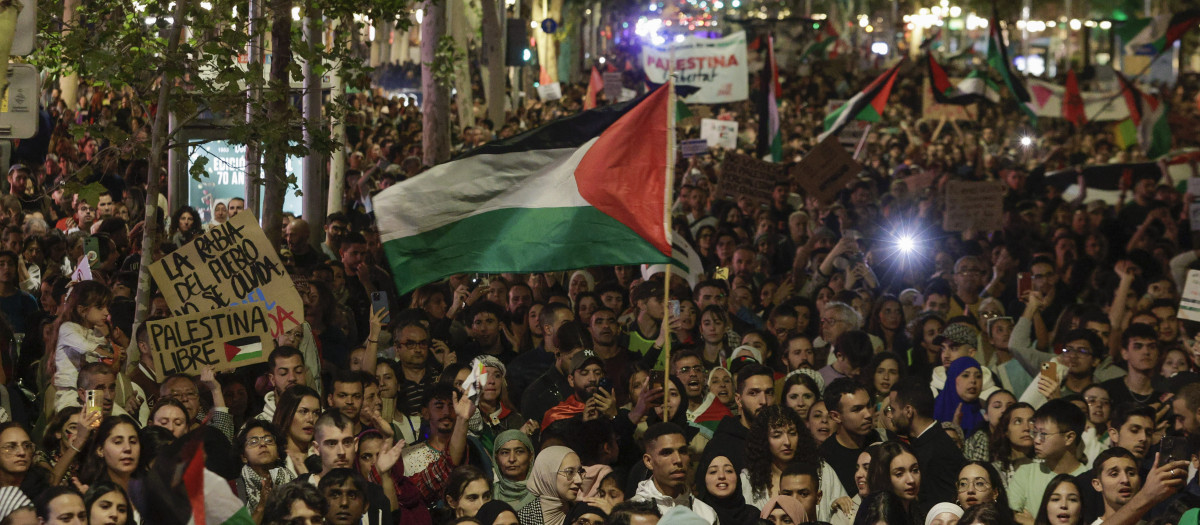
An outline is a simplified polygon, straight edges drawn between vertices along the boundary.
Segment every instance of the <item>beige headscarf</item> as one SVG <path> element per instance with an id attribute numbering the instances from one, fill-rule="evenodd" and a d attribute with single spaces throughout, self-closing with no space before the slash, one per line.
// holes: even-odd
<path id="1" fill-rule="evenodd" d="M 558 473 L 566 457 L 576 454 L 569 448 L 561 446 L 552 446 L 544 449 L 538 453 L 534 463 L 531 475 L 527 481 L 527 487 L 531 493 L 538 497 L 543 515 L 543 525 L 563 525 L 568 511 L 573 502 L 563 500 L 558 493 L 557 483 Z"/>

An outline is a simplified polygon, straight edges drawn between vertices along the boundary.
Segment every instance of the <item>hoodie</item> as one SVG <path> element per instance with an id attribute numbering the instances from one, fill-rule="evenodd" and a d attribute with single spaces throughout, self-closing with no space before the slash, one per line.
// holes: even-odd
<path id="1" fill-rule="evenodd" d="M 748 429 L 742 425 L 739 417 L 730 415 L 720 420 L 706 449 L 726 451 L 726 455 L 734 465 L 745 465 L 745 452 Z"/>
<path id="2" fill-rule="evenodd" d="M 633 500 L 654 502 L 661 514 L 665 515 L 674 507 L 682 506 L 689 509 L 712 525 L 719 525 L 719 520 L 714 509 L 707 504 L 687 493 L 683 494 L 676 498 L 671 498 L 661 493 L 654 483 L 653 479 L 647 479 L 638 484 Z"/>

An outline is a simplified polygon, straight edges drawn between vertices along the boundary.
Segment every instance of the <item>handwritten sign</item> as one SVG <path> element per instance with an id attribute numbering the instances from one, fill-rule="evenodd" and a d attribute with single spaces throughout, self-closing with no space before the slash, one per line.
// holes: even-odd
<path id="1" fill-rule="evenodd" d="M 973 115 L 978 115 L 978 109 L 976 104 L 964 106 L 937 103 L 934 97 L 931 85 L 928 79 L 925 79 L 923 87 L 923 105 L 924 109 L 923 116 L 926 118 L 937 121 L 944 120 L 974 120 Z M 960 79 L 950 79 L 951 83 L 957 85 Z"/>
<path id="2" fill-rule="evenodd" d="M 169 307 L 176 316 L 209 311 L 245 303 L 259 303 L 265 310 L 271 323 L 271 335 L 277 335 L 303 322 L 303 303 L 275 249 L 269 242 L 252 214 L 241 213 L 156 262 L 150 268 L 151 274 L 161 290 Z"/>
<path id="3" fill-rule="evenodd" d="M 1003 214 L 1003 186 L 996 182 L 949 181 L 946 186 L 946 207 L 943 219 L 943 230 L 948 231 L 963 231 L 970 229 L 987 232 L 1001 229 Z"/>
<path id="4" fill-rule="evenodd" d="M 681 141 L 679 150 L 682 157 L 687 158 L 708 154 L 708 150 L 709 146 L 707 140 L 703 139 L 693 139 Z"/>
<path id="5" fill-rule="evenodd" d="M 552 101 L 561 99 L 562 95 L 561 84 L 557 82 L 537 85 L 537 89 L 539 97 L 542 101 Z"/>
<path id="6" fill-rule="evenodd" d="M 679 41 L 672 41 L 663 46 L 642 45 L 640 61 L 648 81 L 655 84 L 666 83 L 669 74 L 673 74 L 678 85 L 687 85 L 699 88 L 696 92 L 681 98 L 687 103 L 713 104 L 735 102 L 749 98 L 748 68 L 746 32 L 740 31 L 723 38 L 705 38 L 697 36 L 688 36 Z"/>
<path id="7" fill-rule="evenodd" d="M 602 74 L 603 84 L 603 89 L 606 99 L 610 101 L 617 101 L 621 95 L 623 87 L 622 73 L 618 72 L 606 72 Z"/>
<path id="8" fill-rule="evenodd" d="M 831 202 L 848 183 L 854 180 L 862 169 L 835 136 L 829 136 L 815 147 L 793 167 L 790 174 L 809 195 L 817 197 L 822 203 Z"/>
<path id="9" fill-rule="evenodd" d="M 770 204 L 773 187 L 784 175 L 784 166 L 760 160 L 748 155 L 733 153 L 728 153 L 723 161 L 718 193 L 723 196 L 731 196 L 735 198 L 746 197 L 756 204 Z"/>
<path id="10" fill-rule="evenodd" d="M 154 359 L 153 365 L 158 378 L 177 373 L 197 375 L 204 366 L 210 366 L 217 372 L 263 362 L 274 347 L 271 337 L 269 316 L 261 304 L 242 304 L 147 322 L 147 328 Z"/>
<path id="11" fill-rule="evenodd" d="M 737 142 L 738 124 L 736 121 L 730 121 L 707 118 L 701 120 L 700 136 L 707 141 L 709 147 L 719 147 L 730 150 L 736 149 Z"/>

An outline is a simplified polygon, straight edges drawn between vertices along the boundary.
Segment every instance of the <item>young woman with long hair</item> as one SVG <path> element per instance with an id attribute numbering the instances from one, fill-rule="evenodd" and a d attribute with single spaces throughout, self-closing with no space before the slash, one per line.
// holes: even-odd
<path id="1" fill-rule="evenodd" d="M 88 454 L 80 470 L 79 478 L 82 484 L 89 485 L 103 481 L 110 481 L 127 490 L 131 479 L 140 473 L 142 468 L 140 439 L 138 433 L 138 423 L 128 415 L 114 415 L 104 419 L 92 437 L 91 443 L 85 450 Z"/>
<path id="2" fill-rule="evenodd" d="M 798 462 L 814 465 L 819 473 L 822 502 L 830 502 L 847 495 L 832 468 L 822 460 L 817 452 L 818 445 L 812 437 L 803 421 L 794 409 L 777 405 L 761 408 L 747 435 L 746 465 L 741 472 L 740 480 L 743 494 L 747 502 L 759 508 L 773 497 L 779 495 L 781 475 L 789 463 Z"/>
<path id="3" fill-rule="evenodd" d="M 1010 522 L 1013 518 L 1008 502 L 1007 493 L 999 473 L 991 463 L 980 461 L 969 461 L 959 472 L 957 482 L 957 504 L 965 510 L 980 504 L 995 503 L 1000 511 L 1006 514 L 1005 518 Z"/>
<path id="4" fill-rule="evenodd" d="M 711 369 L 725 363 L 732 354 L 728 338 L 726 334 L 731 326 L 729 316 L 725 308 L 714 304 L 706 307 L 701 311 L 699 325 L 700 337 L 698 341 L 698 349 L 701 354 L 701 358 L 706 369 Z"/>
<path id="5" fill-rule="evenodd" d="M 1083 507 L 1082 498 L 1084 489 L 1078 483 L 1075 477 L 1068 474 L 1059 474 L 1052 479 L 1045 489 L 1034 525 L 1081 525 L 1083 521 Z"/>
<path id="6" fill-rule="evenodd" d="M 897 297 L 889 294 L 885 294 L 876 300 L 868 318 L 867 332 L 883 340 L 885 351 L 900 353 L 911 347 L 911 342 L 905 330 L 906 321 L 901 303 Z"/>
<path id="7" fill-rule="evenodd" d="M 125 525 L 130 522 L 130 518 L 133 513 L 133 508 L 125 489 L 115 483 L 104 481 L 89 486 L 84 498 L 84 503 L 88 513 L 88 525 Z"/>
<path id="8" fill-rule="evenodd" d="M 872 449 L 871 467 L 868 476 L 868 484 L 873 492 L 888 492 L 898 498 L 906 513 L 910 516 L 914 515 L 921 484 L 921 471 L 916 457 L 909 446 L 899 442 L 886 442 Z"/>
<path id="9" fill-rule="evenodd" d="M 296 477 L 308 473 L 304 460 L 313 453 L 312 449 L 313 437 L 315 433 L 315 423 L 323 408 L 319 394 L 312 388 L 301 385 L 294 385 L 286 390 L 280 397 L 272 423 L 284 434 L 284 466 Z"/>
<path id="10" fill-rule="evenodd" d="M 994 467 L 1000 472 L 1003 484 L 1006 488 L 1019 466 L 1032 462 L 1034 455 L 1032 432 L 1034 409 L 1027 403 L 1019 402 L 1010 406 L 1001 416 L 995 429 L 992 433 L 990 445 L 991 461 Z"/>
<path id="11" fill-rule="evenodd" d="M 171 219 L 170 230 L 168 233 L 168 237 L 177 247 L 181 247 L 187 244 L 203 233 L 204 229 L 198 213 L 195 209 L 189 206 L 182 206 L 173 213 Z"/>
<path id="12" fill-rule="evenodd" d="M 784 406 L 795 410 L 801 419 L 807 421 L 809 416 L 810 409 L 817 403 L 821 401 L 821 391 L 814 378 L 806 373 L 796 371 L 789 374 L 784 382 L 782 390 L 782 402 Z"/>

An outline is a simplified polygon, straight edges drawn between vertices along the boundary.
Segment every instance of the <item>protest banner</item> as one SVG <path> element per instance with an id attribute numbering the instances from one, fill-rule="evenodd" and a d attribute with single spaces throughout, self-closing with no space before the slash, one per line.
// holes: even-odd
<path id="1" fill-rule="evenodd" d="M 1200 270 L 1189 270 L 1186 279 L 1177 315 L 1178 319 L 1185 319 L 1193 321 L 1200 321 Z"/>
<path id="2" fill-rule="evenodd" d="M 943 231 L 964 231 L 970 228 L 984 233 L 1002 229 L 1004 188 L 1002 183 L 990 181 L 981 182 L 951 181 L 946 184 L 946 206 L 943 218 Z"/>
<path id="3" fill-rule="evenodd" d="M 737 144 L 738 122 L 706 118 L 701 120 L 700 135 L 702 139 L 706 140 L 709 147 L 719 147 L 730 150 L 736 149 Z"/>
<path id="4" fill-rule="evenodd" d="M 274 348 L 270 331 L 271 322 L 263 305 L 254 302 L 238 305 L 147 322 L 147 332 L 153 357 L 153 366 L 157 377 L 165 377 L 172 374 L 181 373 L 196 376 L 204 366 L 211 366 L 215 373 L 265 361 L 270 350 Z"/>
<path id="5" fill-rule="evenodd" d="M 923 86 L 923 117 L 934 121 L 949 120 L 974 120 L 974 115 L 978 115 L 978 104 L 973 104 L 966 106 L 947 104 L 940 104 L 935 101 L 929 79 L 925 79 Z M 950 79 L 951 84 L 956 85 L 962 80 L 960 79 Z"/>
<path id="6" fill-rule="evenodd" d="M 537 85 L 537 91 L 540 99 L 544 102 L 558 100 L 562 98 L 561 84 L 557 82 L 552 83 Z"/>
<path id="7" fill-rule="evenodd" d="M 914 194 L 931 186 L 937 176 L 937 172 L 930 170 L 922 170 L 902 179 L 907 187 L 909 193 Z"/>
<path id="8" fill-rule="evenodd" d="M 722 167 L 718 191 L 718 196 L 738 198 L 746 197 L 756 204 L 770 204 L 773 186 L 784 177 L 784 166 L 760 160 L 754 157 L 730 152 L 726 154 Z"/>
<path id="9" fill-rule="evenodd" d="M 1065 87 L 1044 81 L 1029 79 L 1027 85 L 1031 100 L 1026 104 L 1035 115 L 1042 117 L 1062 118 Z M 1119 100 L 1114 104 L 1113 99 L 1122 96 L 1117 92 L 1099 92 L 1084 91 L 1080 94 L 1084 102 L 1084 112 L 1089 122 L 1111 121 L 1120 121 L 1130 118 L 1128 105 Z"/>
<path id="10" fill-rule="evenodd" d="M 272 337 L 303 323 L 303 303 L 279 256 L 251 213 L 240 213 L 151 265 L 150 272 L 175 316 L 209 311 L 245 303 L 259 303 L 267 314 Z"/>
<path id="11" fill-rule="evenodd" d="M 641 62 L 648 81 L 655 84 L 661 84 L 667 81 L 668 72 L 673 69 L 676 84 L 697 87 L 698 91 L 681 99 L 687 103 L 702 103 L 707 104 L 726 103 L 746 100 L 749 96 L 749 77 L 746 53 L 746 35 L 743 30 L 726 37 L 717 39 L 688 36 L 680 42 L 672 42 L 661 47 L 645 45 L 641 49 Z"/>
<path id="12" fill-rule="evenodd" d="M 862 168 L 850 155 L 835 136 L 829 136 L 815 147 L 798 163 L 792 167 L 790 175 L 810 196 L 815 196 L 823 203 L 832 201 L 840 190 L 857 177 Z"/>
<path id="13" fill-rule="evenodd" d="M 622 72 L 606 72 L 602 74 L 603 84 L 603 89 L 606 99 L 610 101 L 617 101 L 621 94 L 623 87 Z"/>
<path id="14" fill-rule="evenodd" d="M 708 150 L 709 146 L 707 140 L 703 139 L 682 140 L 679 147 L 680 155 L 684 158 L 689 158 L 708 154 Z"/>

